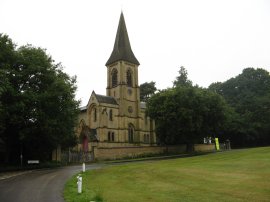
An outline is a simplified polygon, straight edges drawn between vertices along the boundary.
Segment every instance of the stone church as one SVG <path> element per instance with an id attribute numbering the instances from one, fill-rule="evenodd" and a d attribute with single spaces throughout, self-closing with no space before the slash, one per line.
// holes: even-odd
<path id="1" fill-rule="evenodd" d="M 92 151 L 94 147 L 106 148 L 121 147 L 146 147 L 156 145 L 155 122 L 147 116 L 145 112 L 146 108 L 146 104 L 140 101 L 140 90 L 138 80 L 138 68 L 140 64 L 132 51 L 123 13 L 121 13 L 115 40 L 113 50 L 106 64 L 107 70 L 107 82 L 106 95 L 101 95 L 97 94 L 93 91 L 88 102 L 87 106 L 81 108 L 79 119 L 79 123 L 76 132 L 79 138 L 80 144 L 76 147 L 80 151 Z"/>

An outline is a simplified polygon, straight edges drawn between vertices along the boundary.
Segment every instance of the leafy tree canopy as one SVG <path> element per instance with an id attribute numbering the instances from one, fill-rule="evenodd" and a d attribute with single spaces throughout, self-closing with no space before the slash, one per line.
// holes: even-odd
<path id="1" fill-rule="evenodd" d="M 156 122 L 156 130 L 160 143 L 169 144 L 184 144 L 182 143 L 192 144 L 197 143 L 202 141 L 203 137 L 210 136 L 220 136 L 228 124 L 225 123 L 234 121 L 234 114 L 232 109 L 225 102 L 224 98 L 216 93 L 196 86 L 193 86 L 191 81 L 187 78 L 187 70 L 182 66 L 179 71 L 179 75 L 173 83 L 174 84 L 173 88 L 169 88 L 158 92 L 149 99 L 147 107 L 147 112 Z"/>
<path id="2" fill-rule="evenodd" d="M 270 85 L 270 77 L 269 73 L 265 70 L 260 68 L 256 69 L 252 68 L 245 68 L 241 74 L 222 83 L 214 83 L 209 86 L 209 90 L 214 91 L 218 93 L 223 96 L 228 103 L 233 107 L 238 114 L 238 130 L 230 131 L 230 135 L 236 142 L 239 146 L 258 145 L 266 145 L 270 144 Z M 234 132 L 235 136 L 231 136 Z"/>
<path id="3" fill-rule="evenodd" d="M 20 150 L 24 151 L 24 157 L 44 159 L 49 159 L 52 149 L 58 145 L 67 146 L 73 146 L 76 142 L 76 138 L 74 134 L 74 129 L 78 112 L 79 102 L 75 100 L 76 82 L 76 78 L 68 76 L 63 70 L 61 64 L 55 64 L 51 57 L 49 57 L 44 49 L 34 47 L 29 45 L 16 48 L 13 42 L 5 35 L 0 34 L 0 76 L 1 80 L 0 97 L 0 136 L 8 148 L 6 160 L 11 161 L 18 158 Z"/>
<path id="4" fill-rule="evenodd" d="M 191 144 L 201 142 L 203 137 L 210 136 L 214 136 L 219 134 L 223 128 L 223 125 L 226 120 L 226 114 L 229 109 L 224 99 L 219 95 L 202 88 L 181 86 L 181 87 L 167 89 L 159 92 L 150 98 L 148 104 L 148 112 L 151 118 L 155 118 L 158 136 L 161 143 L 170 144 L 188 143 Z"/>
<path id="5" fill-rule="evenodd" d="M 150 82 L 146 82 L 140 85 L 140 100 L 146 102 L 150 97 L 151 96 L 157 91 L 156 84 L 156 83 L 152 81 Z"/>
<path id="6" fill-rule="evenodd" d="M 192 80 L 191 82 L 188 78 L 188 75 L 187 70 L 183 67 L 185 66 L 181 66 L 179 72 L 178 70 L 179 76 L 177 76 L 175 81 L 173 81 L 173 85 L 174 87 L 187 86 L 192 86 Z"/>

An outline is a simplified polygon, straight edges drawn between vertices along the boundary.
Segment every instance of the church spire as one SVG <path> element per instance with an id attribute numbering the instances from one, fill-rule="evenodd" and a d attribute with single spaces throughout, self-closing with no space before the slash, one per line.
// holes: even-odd
<path id="1" fill-rule="evenodd" d="M 123 13 L 121 11 L 121 14 L 119 22 L 116 36 L 113 50 L 110 57 L 107 62 L 106 65 L 106 66 L 111 64 L 120 60 L 122 60 L 138 65 L 140 64 L 133 53 L 131 47 L 129 40 L 128 33 L 127 31 Z"/>

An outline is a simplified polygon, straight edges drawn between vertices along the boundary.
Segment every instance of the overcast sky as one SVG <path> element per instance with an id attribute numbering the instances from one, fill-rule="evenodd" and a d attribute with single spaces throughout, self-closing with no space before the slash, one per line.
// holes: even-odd
<path id="1" fill-rule="evenodd" d="M 64 71 L 71 75 L 77 75 L 77 98 L 82 100 L 82 105 L 86 105 L 93 89 L 98 94 L 106 94 L 106 69 L 105 64 L 109 57 L 113 48 L 116 33 L 121 10 L 123 10 L 130 41 L 134 54 L 141 64 L 139 68 L 139 83 L 154 81 L 160 90 L 172 86 L 172 81 L 176 78 L 180 65 L 187 69 L 189 78 L 193 83 L 206 88 L 212 83 L 218 81 L 224 81 L 241 73 L 245 67 L 259 67 L 270 71 L 270 0 L 152 0 L 37 0 L 0 0 L 0 33 L 6 33 L 19 46 L 29 44 L 47 49 L 47 53 L 51 55 L 56 62 L 61 62 L 65 68 Z"/>

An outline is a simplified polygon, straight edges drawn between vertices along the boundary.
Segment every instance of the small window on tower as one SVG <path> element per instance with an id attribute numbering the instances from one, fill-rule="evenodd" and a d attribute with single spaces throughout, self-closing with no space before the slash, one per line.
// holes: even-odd
<path id="1" fill-rule="evenodd" d="M 112 121 L 113 121 L 113 113 L 112 109 L 110 109 L 109 114 L 109 120 Z"/>
<path id="2" fill-rule="evenodd" d="M 116 87 L 118 84 L 118 73 L 116 69 L 113 69 L 112 72 L 112 87 Z"/>
<path id="3" fill-rule="evenodd" d="M 127 79 L 126 77 L 127 81 L 127 86 L 132 87 L 132 74 L 131 70 L 128 70 L 126 75 Z"/>
<path id="4" fill-rule="evenodd" d="M 133 143 L 134 135 L 134 126 L 131 124 L 129 124 L 128 131 L 128 139 L 129 143 Z"/>

